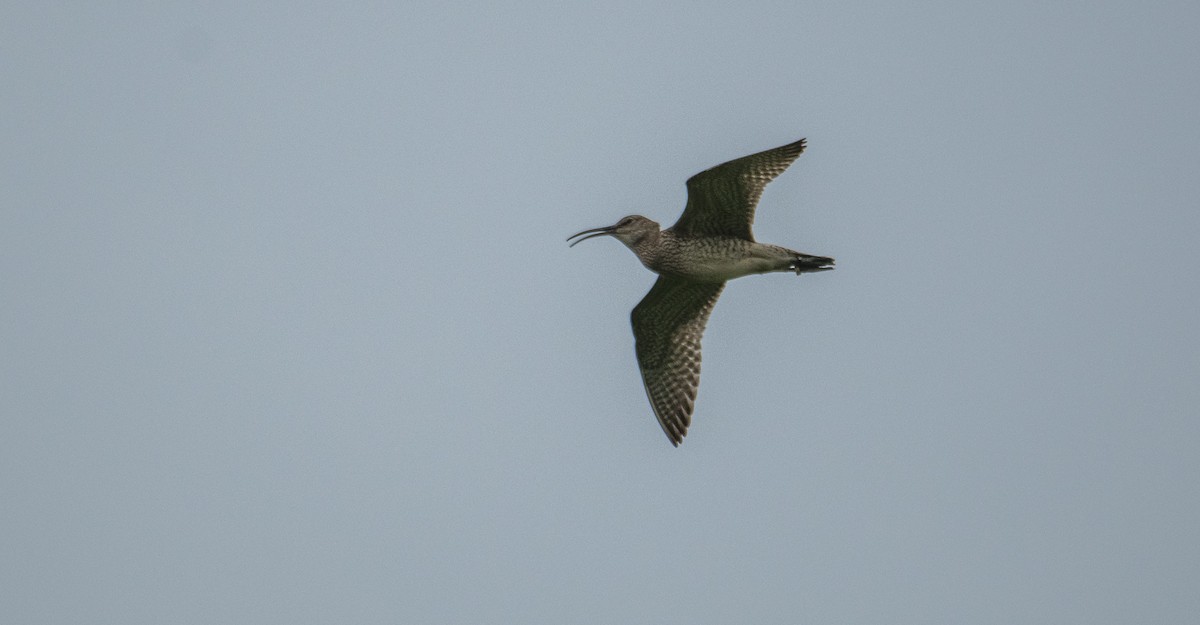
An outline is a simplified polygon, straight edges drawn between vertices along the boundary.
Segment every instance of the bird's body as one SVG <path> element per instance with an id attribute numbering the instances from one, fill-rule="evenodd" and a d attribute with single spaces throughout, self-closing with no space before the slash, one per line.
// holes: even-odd
<path id="1" fill-rule="evenodd" d="M 655 244 L 634 248 L 635 253 L 646 267 L 661 275 L 668 275 L 701 282 L 723 282 L 748 275 L 776 271 L 793 271 L 792 263 L 804 255 L 781 247 L 733 237 L 719 236 L 681 236 L 669 229 L 660 232 Z"/>
<path id="2" fill-rule="evenodd" d="M 681 443 L 691 420 L 699 380 L 700 362 L 700 341 L 709 315 L 727 280 L 753 274 L 786 271 L 798 274 L 832 269 L 833 258 L 814 256 L 755 241 L 751 232 L 754 211 L 764 186 L 788 167 L 805 148 L 804 140 L 724 163 L 688 179 L 688 204 L 678 222 L 664 231 L 651 219 L 636 215 L 627 216 L 613 226 L 583 231 L 569 238 L 581 237 L 572 244 L 595 236 L 612 235 L 630 248 L 645 266 L 660 275 L 653 288 L 633 310 L 631 320 L 635 336 L 637 357 L 649 400 L 664 431 L 675 446 Z"/>

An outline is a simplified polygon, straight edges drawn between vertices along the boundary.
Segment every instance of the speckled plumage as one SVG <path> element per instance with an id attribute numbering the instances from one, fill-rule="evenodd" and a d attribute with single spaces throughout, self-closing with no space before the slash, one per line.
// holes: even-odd
<path id="1" fill-rule="evenodd" d="M 695 282 L 673 276 L 660 276 L 650 291 L 632 311 L 631 322 L 636 338 L 636 353 L 646 392 L 659 423 L 673 444 L 678 445 L 685 435 L 690 424 L 699 382 L 701 358 L 701 338 L 711 311 L 724 287 L 724 282 Z"/>
<path id="2" fill-rule="evenodd" d="M 660 230 L 658 223 L 635 214 L 624 218 L 614 226 L 586 230 L 568 238 L 581 237 L 570 245 L 594 236 L 612 235 L 630 248 L 645 266 L 660 275 L 652 289 L 632 311 L 631 321 L 636 343 L 636 353 L 647 395 L 658 421 L 673 445 L 680 445 L 691 422 L 699 382 L 702 336 L 709 316 L 727 280 L 746 275 L 779 271 L 793 271 L 798 274 L 832 269 L 833 258 L 814 256 L 754 241 L 751 228 L 757 203 L 766 185 L 786 169 L 805 150 L 805 139 L 734 160 L 693 175 L 687 182 L 688 202 L 680 219 L 670 229 Z"/>

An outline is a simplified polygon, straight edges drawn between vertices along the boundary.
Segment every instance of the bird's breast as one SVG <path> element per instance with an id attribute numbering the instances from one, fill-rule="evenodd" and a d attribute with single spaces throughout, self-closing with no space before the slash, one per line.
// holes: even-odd
<path id="1" fill-rule="evenodd" d="M 740 239 L 711 237 L 694 239 L 675 239 L 643 260 L 647 267 L 660 274 L 677 276 L 700 282 L 722 282 L 747 275 L 772 271 L 775 261 L 758 252 L 756 243 Z"/>

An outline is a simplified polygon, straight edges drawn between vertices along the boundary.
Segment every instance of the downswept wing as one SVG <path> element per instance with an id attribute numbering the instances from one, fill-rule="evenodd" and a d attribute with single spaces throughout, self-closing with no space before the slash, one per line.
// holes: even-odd
<path id="1" fill-rule="evenodd" d="M 690 424 L 699 382 L 701 355 L 701 338 L 711 311 L 724 287 L 724 283 L 699 283 L 661 275 L 649 292 L 632 311 L 631 320 L 636 343 L 636 355 L 650 403 L 661 426 L 673 445 L 678 446 L 682 441 Z"/>
<path id="2" fill-rule="evenodd" d="M 755 208 L 766 185 L 784 171 L 805 150 L 806 138 L 796 142 L 750 155 L 724 163 L 694 175 L 687 180 L 688 201 L 683 214 L 671 229 L 682 235 L 731 236 L 753 241 L 752 228 Z"/>

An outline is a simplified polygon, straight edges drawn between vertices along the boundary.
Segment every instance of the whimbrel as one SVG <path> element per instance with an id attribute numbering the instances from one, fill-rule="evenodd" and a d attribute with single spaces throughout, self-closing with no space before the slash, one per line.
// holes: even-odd
<path id="1" fill-rule="evenodd" d="M 696 174 L 687 180 L 688 200 L 681 218 L 670 228 L 661 231 L 658 223 L 639 215 L 626 216 L 612 226 L 585 230 L 567 238 L 571 246 L 590 238 L 607 235 L 615 237 L 635 253 L 643 265 L 660 275 L 650 291 L 631 312 L 636 355 L 649 401 L 662 428 L 673 445 L 680 445 L 690 424 L 699 382 L 702 334 L 711 311 L 727 281 L 745 275 L 785 271 L 799 274 L 833 269 L 834 259 L 755 242 L 751 230 L 755 208 L 766 185 L 781 173 L 805 150 L 805 138 L 793 143 L 733 160 Z"/>

